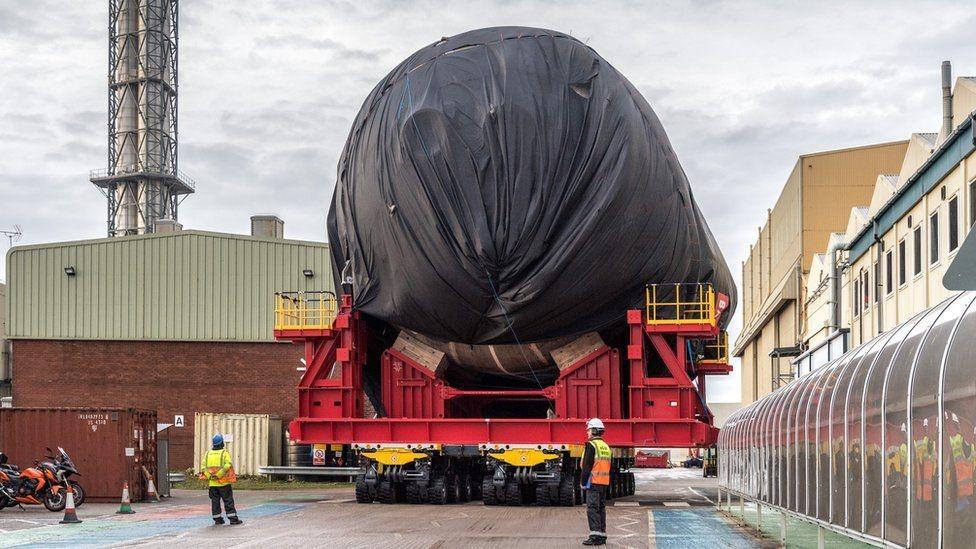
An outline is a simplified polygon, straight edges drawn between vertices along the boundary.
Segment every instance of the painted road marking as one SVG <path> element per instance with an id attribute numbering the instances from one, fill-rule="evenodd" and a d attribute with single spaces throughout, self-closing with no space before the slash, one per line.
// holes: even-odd
<path id="1" fill-rule="evenodd" d="M 693 508 L 685 509 L 674 508 L 653 510 L 653 519 L 649 519 L 649 525 L 654 524 L 654 531 L 648 546 L 665 549 L 683 549 L 689 547 L 717 547 L 748 548 L 757 546 L 756 541 L 735 528 L 720 517 L 713 508 Z"/>
<path id="2" fill-rule="evenodd" d="M 637 507 L 641 504 L 637 501 L 627 501 L 625 502 L 614 502 L 613 506 L 616 507 Z"/>
<path id="3" fill-rule="evenodd" d="M 662 503 L 666 507 L 690 507 L 690 504 L 688 502 L 680 501 L 666 501 Z"/>
<path id="4" fill-rule="evenodd" d="M 94 519 L 86 518 L 83 523 L 69 528 L 57 525 L 15 531 L 4 534 L 2 546 L 7 547 L 95 546 L 102 546 L 119 544 L 147 538 L 173 537 L 192 529 L 213 528 L 209 511 L 204 514 L 193 514 L 159 520 L 145 520 L 145 514 L 136 519 Z M 295 504 L 265 503 L 239 511 L 241 516 L 245 520 L 295 511 L 301 509 L 303 505 Z"/>
<path id="5" fill-rule="evenodd" d="M 656 547 L 656 527 L 655 523 L 654 514 L 652 510 L 647 511 L 648 519 L 648 547 L 651 548 Z"/>
<path id="6" fill-rule="evenodd" d="M 351 498 L 349 499 L 345 499 L 325 500 L 317 501 L 317 503 L 328 503 L 333 504 L 350 503 L 356 500 Z"/>

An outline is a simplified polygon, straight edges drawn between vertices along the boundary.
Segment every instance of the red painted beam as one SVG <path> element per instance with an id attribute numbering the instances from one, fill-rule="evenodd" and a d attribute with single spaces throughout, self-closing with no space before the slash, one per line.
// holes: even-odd
<path id="1" fill-rule="evenodd" d="M 355 443 L 414 443 L 456 445 L 497 444 L 581 444 L 585 442 L 585 419 L 450 419 L 323 419 L 299 418 L 291 421 L 290 432 L 293 439 L 305 444 L 318 443 L 344 444 Z M 658 419 L 654 420 L 605 420 L 606 430 L 604 438 L 610 445 L 620 447 L 668 447 L 683 448 L 712 445 L 716 442 L 718 429 L 694 419 Z"/>

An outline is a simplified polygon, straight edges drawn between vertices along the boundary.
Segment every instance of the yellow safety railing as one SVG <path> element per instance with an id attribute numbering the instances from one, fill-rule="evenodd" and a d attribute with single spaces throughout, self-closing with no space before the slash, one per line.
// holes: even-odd
<path id="1" fill-rule="evenodd" d="M 716 320 L 715 303 L 715 292 L 711 284 L 705 283 L 674 283 L 670 284 L 649 284 L 646 288 L 646 324 L 715 324 Z"/>
<path id="2" fill-rule="evenodd" d="M 704 348 L 704 357 L 698 362 L 702 364 L 728 364 L 729 357 L 728 332 L 723 329 L 715 340 L 706 340 Z"/>
<path id="3" fill-rule="evenodd" d="M 275 294 L 275 322 L 274 329 L 279 330 L 326 329 L 331 328 L 336 315 L 337 307 L 337 301 L 335 296 L 332 292 L 324 291 L 310 291 L 306 292 L 279 292 Z"/>

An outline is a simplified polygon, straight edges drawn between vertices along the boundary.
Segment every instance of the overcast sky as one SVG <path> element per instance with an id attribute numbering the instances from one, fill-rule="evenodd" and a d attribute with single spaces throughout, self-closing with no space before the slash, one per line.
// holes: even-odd
<path id="1" fill-rule="evenodd" d="M 325 240 L 325 212 L 334 186 L 337 159 L 353 118 L 373 85 L 408 54 L 442 37 L 474 28 L 503 25 L 537 26 L 567 32 L 585 41 L 633 82 L 658 113 L 692 183 L 695 195 L 738 280 L 748 248 L 799 154 L 906 138 L 914 131 L 938 131 L 940 117 L 939 64 L 952 59 L 956 75 L 976 73 L 976 48 L 972 36 L 976 15 L 971 2 L 664 2 L 470 2 L 468 8 L 453 7 L 451 2 L 359 1 L 185 0 L 180 6 L 180 168 L 197 181 L 197 192 L 183 203 L 179 220 L 188 228 L 247 233 L 252 213 L 276 213 L 284 218 L 286 237 Z M 88 170 L 106 167 L 107 1 L 0 0 L 0 229 L 21 225 L 24 243 L 96 238 L 105 235 L 106 201 L 88 181 Z M 737 375 L 708 390 L 712 400 L 738 400 Z"/>

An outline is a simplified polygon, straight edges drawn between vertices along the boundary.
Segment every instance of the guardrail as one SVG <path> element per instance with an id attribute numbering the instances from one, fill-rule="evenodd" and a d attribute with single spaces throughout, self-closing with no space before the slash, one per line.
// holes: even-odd
<path id="1" fill-rule="evenodd" d="M 262 475 L 273 476 L 297 475 L 310 476 L 337 477 L 355 477 L 360 471 L 360 467 L 336 467 L 314 466 L 262 466 L 258 468 L 258 473 Z"/>
<path id="2" fill-rule="evenodd" d="M 337 306 L 337 300 L 334 293 L 326 291 L 279 292 L 275 294 L 275 314 L 274 329 L 279 330 L 326 329 L 331 328 L 336 316 Z"/>

